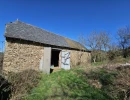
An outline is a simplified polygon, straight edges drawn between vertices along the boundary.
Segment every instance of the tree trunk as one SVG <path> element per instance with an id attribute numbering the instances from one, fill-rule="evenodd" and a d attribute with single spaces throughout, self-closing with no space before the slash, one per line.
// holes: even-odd
<path id="1" fill-rule="evenodd" d="M 96 63 L 96 58 L 93 58 L 93 62 Z"/>

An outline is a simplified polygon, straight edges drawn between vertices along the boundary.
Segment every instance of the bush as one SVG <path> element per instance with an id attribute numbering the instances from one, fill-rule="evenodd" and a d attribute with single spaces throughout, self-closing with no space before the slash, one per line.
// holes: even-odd
<path id="1" fill-rule="evenodd" d="M 108 85 L 112 84 L 117 74 L 118 73 L 110 72 L 107 71 L 103 69 L 99 72 L 99 78 L 100 82 L 104 85 Z"/>
<path id="2" fill-rule="evenodd" d="M 107 54 L 109 60 L 111 60 L 115 59 L 116 55 L 116 53 L 112 51 L 109 51 Z"/>
<path id="3" fill-rule="evenodd" d="M 103 86 L 112 84 L 117 74 L 116 72 L 110 72 L 104 69 L 99 69 L 99 70 L 94 72 L 93 70 L 89 75 L 88 78 L 93 79 L 97 79 L 101 82 Z"/>
<path id="4" fill-rule="evenodd" d="M 122 57 L 123 56 L 117 56 L 119 57 L 115 57 L 110 63 L 115 63 L 113 64 L 117 63 L 121 63 L 119 64 L 126 63 L 128 60 L 127 59 Z"/>
<path id="5" fill-rule="evenodd" d="M 29 93 L 31 89 L 35 87 L 36 87 L 39 82 L 40 78 L 40 73 L 34 70 L 33 70 L 29 69 L 31 70 L 27 70 L 17 73 L 12 73 L 14 72 L 9 73 L 7 77 L 8 77 L 8 81 L 11 83 L 13 88 L 12 89 L 12 100 L 21 100 L 21 98 L 23 98 L 26 94 L 27 96 L 28 91 Z"/>
<path id="6" fill-rule="evenodd" d="M 11 83 L 9 83 L 1 74 L 0 77 L 0 100 L 9 100 L 11 95 Z"/>

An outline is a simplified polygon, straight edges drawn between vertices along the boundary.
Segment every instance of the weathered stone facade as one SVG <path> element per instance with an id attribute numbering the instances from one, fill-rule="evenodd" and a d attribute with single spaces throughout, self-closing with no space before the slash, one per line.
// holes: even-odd
<path id="1" fill-rule="evenodd" d="M 10 39 L 6 39 L 5 51 L 4 56 L 3 67 L 3 71 L 8 72 L 16 72 L 28 69 L 31 69 L 29 68 L 36 70 L 42 70 L 42 66 L 44 66 L 41 64 L 45 62 L 42 62 L 44 57 L 44 47 L 46 47 L 42 44 L 37 43 L 33 42 L 25 41 L 26 40 Z M 73 50 L 61 49 L 62 52 L 62 50 L 69 51 L 70 53 L 70 63 L 71 67 L 72 67 L 82 64 L 90 64 L 91 60 L 91 56 L 90 52 L 86 52 Z M 60 51 L 59 60 L 59 66 L 61 66 L 61 53 Z"/>
<path id="2" fill-rule="evenodd" d="M 70 59 L 71 63 L 71 67 L 72 67 L 82 64 L 86 65 L 91 63 L 91 53 L 90 52 L 86 52 L 80 51 L 70 50 L 71 55 Z"/>
<path id="3" fill-rule="evenodd" d="M 41 45 L 40 44 L 38 45 L 35 43 L 31 43 L 26 41 L 13 39 L 6 39 L 5 51 L 4 58 L 3 67 L 3 71 L 5 71 L 12 72 L 10 71 L 16 72 L 27 69 L 31 68 L 32 69 L 39 70 L 39 66 L 41 58 L 42 58 L 43 54 L 44 47 Z"/>

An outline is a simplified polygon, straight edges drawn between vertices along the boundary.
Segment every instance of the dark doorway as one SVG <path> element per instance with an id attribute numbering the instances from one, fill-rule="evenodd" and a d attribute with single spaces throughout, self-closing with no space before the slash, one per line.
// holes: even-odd
<path id="1" fill-rule="evenodd" d="M 53 71 L 56 67 L 59 68 L 59 58 L 60 50 L 54 49 L 52 49 L 51 54 L 51 68 L 50 72 L 52 73 Z"/>

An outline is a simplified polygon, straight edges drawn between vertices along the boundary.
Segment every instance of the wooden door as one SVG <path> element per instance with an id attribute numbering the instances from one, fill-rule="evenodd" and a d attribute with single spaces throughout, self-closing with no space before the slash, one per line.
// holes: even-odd
<path id="1" fill-rule="evenodd" d="M 69 70 L 70 68 L 70 52 L 66 51 L 62 51 L 61 54 L 61 68 L 66 69 L 64 70 Z"/>

